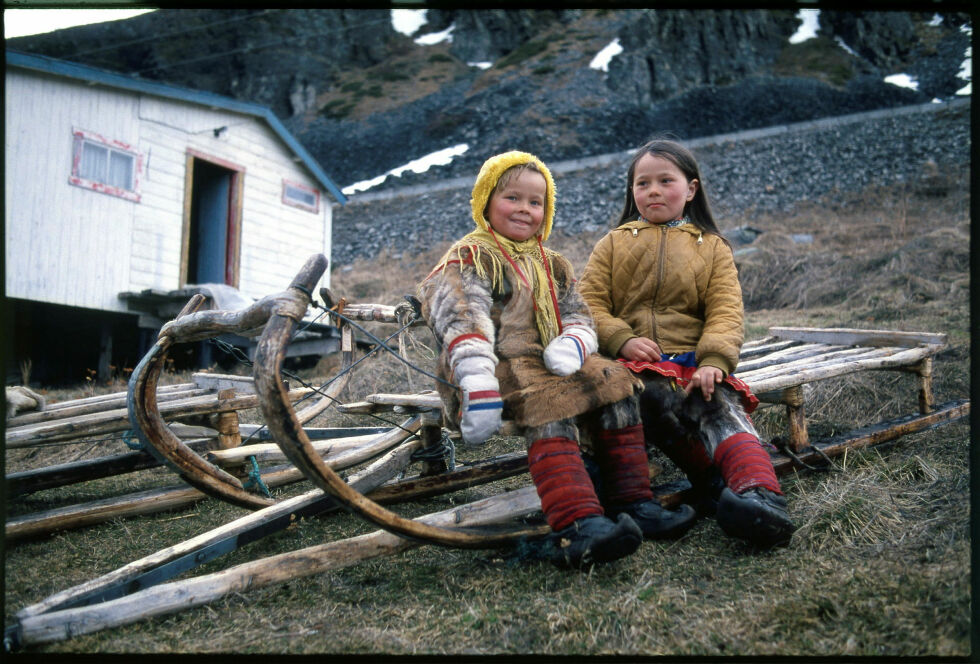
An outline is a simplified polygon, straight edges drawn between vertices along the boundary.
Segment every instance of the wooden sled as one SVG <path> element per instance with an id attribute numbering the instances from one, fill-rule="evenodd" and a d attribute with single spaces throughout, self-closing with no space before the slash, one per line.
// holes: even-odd
<path id="1" fill-rule="evenodd" d="M 287 291 L 259 318 L 265 329 L 256 351 L 254 382 L 257 400 L 275 443 L 198 451 L 179 438 L 154 429 L 161 423 L 149 421 L 164 391 L 156 389 L 152 367 L 135 373 L 128 395 L 133 417 L 154 452 L 192 486 L 179 489 L 200 499 L 208 495 L 239 505 L 258 508 L 256 512 L 21 609 L 5 634 L 6 649 L 54 641 L 196 606 L 232 593 L 341 567 L 380 555 L 388 555 L 424 543 L 468 547 L 495 547 L 543 532 L 536 493 L 531 486 L 419 519 L 404 519 L 380 506 L 445 493 L 527 472 L 526 453 L 517 452 L 451 469 L 430 455 L 421 460 L 422 469 L 417 476 L 395 481 L 419 451 L 437 448 L 450 433 L 443 428 L 438 397 L 434 393 L 374 395 L 338 408 L 347 413 L 397 411 L 407 418 L 399 427 L 339 443 L 318 444 L 304 428 L 305 419 L 293 409 L 291 393 L 280 380 L 281 363 L 294 325 L 304 316 L 314 286 L 325 266 L 325 259 L 314 256 Z M 771 328 L 768 338 L 745 343 L 738 372 L 763 402 L 785 405 L 787 412 L 787 453 L 772 453 L 777 474 L 784 475 L 857 448 L 874 445 L 958 419 L 970 413 L 968 400 L 933 405 L 931 382 L 931 359 L 946 346 L 945 335 L 839 329 Z M 828 440 L 811 441 L 804 416 L 804 385 L 869 369 L 911 371 L 918 375 L 919 412 Z M 343 506 L 382 527 L 376 533 L 246 563 L 214 574 L 168 583 L 169 578 L 279 529 L 296 519 L 328 512 Z M 317 489 L 278 503 L 241 498 L 244 488 L 220 474 L 247 458 L 292 462 L 263 473 L 310 480 Z M 412 324 L 404 309 L 379 305 L 352 305 L 341 301 L 334 308 L 343 333 L 344 371 L 353 366 L 351 320 Z M 192 313 L 193 301 L 185 315 L 160 333 L 174 344 L 215 332 L 216 318 Z M 685 500 L 686 482 L 654 487 L 656 494 L 667 507 Z M 373 462 L 344 482 L 336 471 L 374 458 Z M 340 391 L 324 398 L 315 407 L 326 408 Z M 146 367 L 161 362 L 152 350 Z M 334 304 L 328 292 L 320 291 L 326 304 Z"/>

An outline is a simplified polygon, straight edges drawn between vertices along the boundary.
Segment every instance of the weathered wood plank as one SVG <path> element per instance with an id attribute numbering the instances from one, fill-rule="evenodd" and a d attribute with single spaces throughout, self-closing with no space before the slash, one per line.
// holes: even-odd
<path id="1" fill-rule="evenodd" d="M 943 346 L 934 346 L 930 345 L 906 350 L 884 357 L 852 361 L 845 364 L 840 364 L 814 369 L 802 369 L 785 374 L 759 379 L 746 380 L 754 392 L 758 393 L 781 389 L 800 384 L 849 374 L 864 370 L 892 369 L 911 364 L 942 350 Z"/>
<path id="2" fill-rule="evenodd" d="M 57 530 L 67 530 L 104 522 L 111 519 L 156 513 L 190 505 L 209 496 L 195 489 L 181 485 L 146 491 L 64 507 L 9 519 L 6 524 L 5 534 L 8 541 L 41 535 Z M 333 470 L 342 470 L 353 466 L 381 453 L 402 441 L 417 430 L 419 426 L 417 418 L 405 423 L 404 429 L 395 428 L 377 437 L 377 442 L 370 446 L 349 450 L 325 461 Z M 271 468 L 261 472 L 262 481 L 271 488 L 297 482 L 306 479 L 301 470 L 289 465 Z"/>
<path id="3" fill-rule="evenodd" d="M 233 388 L 240 394 L 249 394 L 254 393 L 254 379 L 250 376 L 243 376 L 223 374 L 215 374 L 203 372 L 192 373 L 192 380 L 199 388 L 208 390 L 213 392 L 217 392 L 226 389 Z"/>
<path id="4" fill-rule="evenodd" d="M 62 421 L 20 428 L 6 432 L 5 439 L 8 448 L 27 447 L 37 443 L 67 440 L 85 435 L 95 435 L 128 430 L 130 426 L 128 411 L 125 407 L 103 412 L 84 415 Z M 161 403 L 159 409 L 161 415 L 173 418 L 190 415 L 258 407 L 258 397 L 252 394 L 237 396 L 231 399 L 219 399 L 215 394 Z M 288 392 L 288 399 L 295 401 L 314 391 L 310 388 L 300 388 Z"/>
<path id="5" fill-rule="evenodd" d="M 320 489 L 314 489 L 303 494 L 251 513 L 229 523 L 130 563 L 109 573 L 48 597 L 17 612 L 17 617 L 22 618 L 39 614 L 86 596 L 90 596 L 100 590 L 119 583 L 126 582 L 145 572 L 231 536 L 237 535 L 259 524 L 266 523 L 284 516 L 301 512 L 315 503 L 330 500 Z M 397 447 L 360 472 L 349 478 L 351 485 L 360 491 L 369 493 L 409 465 L 413 453 L 420 448 L 421 442 L 416 440 Z"/>
<path id="6" fill-rule="evenodd" d="M 229 467 L 244 464 L 249 457 L 254 456 L 259 463 L 278 462 L 286 461 L 286 457 L 276 443 L 260 443 L 242 447 L 209 451 L 205 456 L 207 460 L 222 467 Z M 376 438 L 377 434 L 365 434 L 341 438 L 310 441 L 315 449 L 323 456 L 363 446 Z"/>
<path id="7" fill-rule="evenodd" d="M 136 451 L 115 455 L 105 456 L 8 474 L 5 479 L 10 497 L 38 491 L 136 471 L 159 466 L 162 463 L 146 451 Z M 214 437 L 184 442 L 195 451 L 206 451 L 217 442 Z"/>
<path id="8" fill-rule="evenodd" d="M 338 404 L 337 407 L 338 412 L 349 414 L 368 414 L 384 410 L 380 404 L 377 404 L 366 401 L 359 401 L 346 404 Z"/>
<path id="9" fill-rule="evenodd" d="M 886 348 L 851 347 L 811 357 L 805 357 L 777 363 L 765 364 L 757 368 L 735 373 L 744 380 L 753 380 L 758 378 L 775 376 L 801 368 L 814 368 L 838 364 L 845 365 L 851 361 L 888 356 L 904 349 L 896 347 Z"/>
<path id="10" fill-rule="evenodd" d="M 419 541 L 405 539 L 382 530 L 357 537 L 307 548 L 241 564 L 219 572 L 160 585 L 105 603 L 26 617 L 20 621 L 20 640 L 25 646 L 47 643 L 130 623 L 149 617 L 168 614 L 208 603 L 234 592 L 240 592 L 349 566 L 378 557 L 397 553 L 422 545 Z M 417 520 L 429 526 L 449 528 L 502 523 L 540 510 L 540 501 L 533 485 L 514 491 L 421 517 Z"/>
<path id="11" fill-rule="evenodd" d="M 778 338 L 771 336 L 767 336 L 762 338 L 753 340 L 745 341 L 742 347 L 743 350 L 750 349 L 754 349 L 772 342 Z"/>
<path id="12" fill-rule="evenodd" d="M 353 320 L 392 323 L 399 323 L 397 312 L 403 305 L 396 306 L 377 304 L 360 304 L 347 302 L 343 308 L 342 313 L 346 318 Z M 425 321 L 420 319 L 414 322 L 413 326 L 425 325 Z"/>
<path id="13" fill-rule="evenodd" d="M 745 372 L 755 370 L 776 364 L 784 363 L 809 358 L 822 357 L 826 354 L 846 348 L 842 346 L 831 346 L 824 344 L 803 344 L 789 348 L 739 362 L 736 368 L 735 372 L 740 375 Z"/>
<path id="14" fill-rule="evenodd" d="M 747 344 L 742 347 L 740 354 L 740 358 L 748 358 L 791 347 L 799 344 L 800 342 L 793 340 L 780 340 L 746 348 Z M 774 339 L 772 336 L 768 339 Z"/>
<path id="15" fill-rule="evenodd" d="M 47 406 L 46 410 L 51 410 L 74 406 L 100 402 L 108 400 L 112 400 L 121 398 L 125 401 L 128 392 L 123 391 L 89 397 L 74 399 L 53 403 Z M 183 383 L 179 384 L 160 386 L 159 391 L 164 393 L 172 391 L 178 391 L 190 389 L 197 389 L 197 386 L 192 383 Z"/>
<path id="16" fill-rule="evenodd" d="M 396 394 L 384 393 L 372 394 L 365 397 L 366 402 L 380 405 L 399 406 L 407 406 L 421 408 L 437 409 L 441 408 L 441 400 L 438 394 L 434 392 L 426 392 L 428 393 L 410 394 Z"/>
<path id="17" fill-rule="evenodd" d="M 94 403 L 77 404 L 71 402 L 62 402 L 61 407 L 56 409 L 47 408 L 43 411 L 32 412 L 9 419 L 6 423 L 7 432 L 19 427 L 58 420 L 125 407 L 127 403 L 126 394 Z M 208 390 L 193 387 L 181 390 L 171 390 L 158 394 L 158 402 L 163 402 L 200 396 L 207 394 Z"/>
<path id="18" fill-rule="evenodd" d="M 773 327 L 768 330 L 771 335 L 786 339 L 793 339 L 799 341 L 833 344 L 870 346 L 899 346 L 908 347 L 920 345 L 946 345 L 948 335 L 941 333 L 908 332 L 885 330 L 868 330 L 848 328 Z"/>

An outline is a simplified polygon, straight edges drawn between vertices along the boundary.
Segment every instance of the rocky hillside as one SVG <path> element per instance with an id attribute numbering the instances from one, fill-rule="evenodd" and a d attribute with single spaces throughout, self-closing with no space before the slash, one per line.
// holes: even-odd
<path id="1" fill-rule="evenodd" d="M 753 215 L 791 213 L 801 204 L 839 206 L 844 199 L 874 186 L 903 184 L 916 191 L 927 191 L 945 197 L 952 173 L 969 173 L 971 156 L 971 102 L 958 99 L 950 104 L 931 104 L 840 118 L 813 126 L 778 127 L 731 139 L 692 141 L 691 146 L 701 166 L 705 189 L 720 227 L 727 232 L 740 225 L 751 225 Z M 406 194 L 407 189 L 358 198 L 334 209 L 332 258 L 336 267 L 360 258 L 374 258 L 382 251 L 397 258 L 455 239 L 472 229 L 469 200 L 475 168 L 467 179 L 460 178 L 457 186 Z M 630 152 L 608 154 L 599 164 L 551 162 L 557 189 L 555 232 L 572 236 L 597 232 L 610 227 L 622 208 Z"/>
<path id="2" fill-rule="evenodd" d="M 958 74 L 970 41 L 969 15 L 960 13 L 868 12 L 820 11 L 817 37 L 795 44 L 788 41 L 801 25 L 793 10 L 427 10 L 427 22 L 409 37 L 395 30 L 387 9 L 165 9 L 128 20 L 9 40 L 8 48 L 39 53 L 261 103 L 272 108 L 342 186 L 377 175 L 436 150 L 463 143 L 469 148 L 450 165 L 387 183 L 388 187 L 473 172 L 489 153 L 518 146 L 552 161 L 630 149 L 656 132 L 671 132 L 683 139 L 950 98 L 966 83 Z M 608 71 L 590 66 L 597 54 L 612 43 L 623 49 L 608 62 Z M 884 77 L 902 73 L 917 79 L 917 90 L 885 83 Z"/>

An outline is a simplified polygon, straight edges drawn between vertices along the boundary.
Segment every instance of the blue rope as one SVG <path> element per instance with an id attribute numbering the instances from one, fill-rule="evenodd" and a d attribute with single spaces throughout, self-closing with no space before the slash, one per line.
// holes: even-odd
<path id="1" fill-rule="evenodd" d="M 248 481 L 243 484 L 243 488 L 248 489 L 254 486 L 258 488 L 266 498 L 271 498 L 271 494 L 268 488 L 262 479 L 255 455 L 252 455 L 247 458 L 251 461 L 252 469 L 248 474 Z"/>
<path id="2" fill-rule="evenodd" d="M 135 433 L 132 429 L 125 431 L 122 435 L 122 440 L 130 449 L 138 451 L 144 449 L 142 443 L 135 434 Z"/>

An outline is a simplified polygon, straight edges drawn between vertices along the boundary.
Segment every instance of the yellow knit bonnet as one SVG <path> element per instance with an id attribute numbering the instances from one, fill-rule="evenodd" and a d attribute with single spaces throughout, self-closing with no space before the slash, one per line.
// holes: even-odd
<path id="1" fill-rule="evenodd" d="M 519 151 L 510 151 L 490 158 L 485 162 L 480 170 L 473 188 L 471 202 L 472 216 L 478 227 L 485 231 L 490 229 L 489 223 L 484 214 L 489 199 L 501 176 L 507 169 L 517 165 L 533 163 L 544 177 L 546 184 L 546 201 L 544 218 L 538 234 L 542 241 L 546 241 L 550 234 L 554 215 L 556 191 L 551 172 L 539 158 L 532 154 Z"/>

